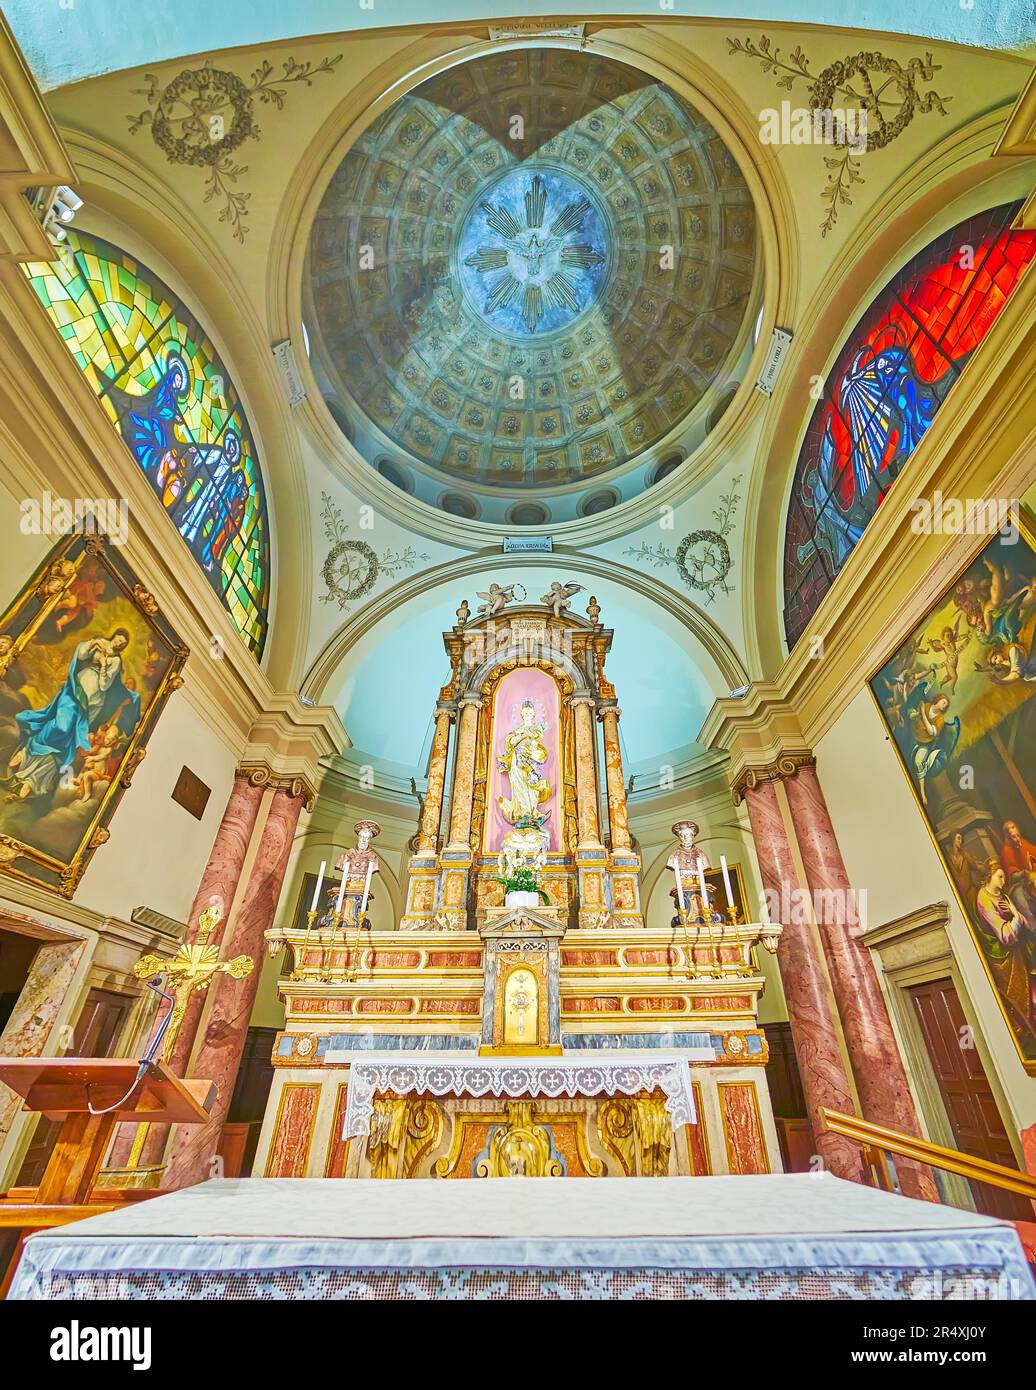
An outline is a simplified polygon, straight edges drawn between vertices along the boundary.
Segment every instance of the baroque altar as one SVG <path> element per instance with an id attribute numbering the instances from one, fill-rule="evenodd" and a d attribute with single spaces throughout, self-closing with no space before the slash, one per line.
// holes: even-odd
<path id="1" fill-rule="evenodd" d="M 779 1149 L 765 1077 L 767 1046 L 756 1012 L 764 981 L 755 952 L 775 949 L 780 928 L 741 920 L 729 883 L 738 866 L 722 864 L 729 910 L 718 910 L 692 822 L 682 822 L 672 857 L 674 916 L 667 926 L 646 927 L 640 893 L 641 856 L 630 830 L 618 729 L 620 710 L 604 664 L 613 639 L 591 598 L 587 621 L 568 612 L 568 586 L 554 585 L 542 604 L 508 607 L 510 590 L 494 584 L 477 619 L 463 603 L 455 627 L 443 636 L 451 673 L 439 693 L 426 791 L 409 866 L 406 906 L 396 931 L 372 931 L 364 913 L 376 859 L 369 847 L 377 825 L 360 822 L 366 875 L 345 871 L 336 904 L 316 891 L 306 927 L 277 926 L 267 934 L 271 955 L 289 946 L 287 973 L 278 983 L 287 1018 L 273 1050 L 274 1080 L 253 1171 L 270 1177 L 425 1178 L 536 1176 L 649 1176 L 779 1172 Z"/>

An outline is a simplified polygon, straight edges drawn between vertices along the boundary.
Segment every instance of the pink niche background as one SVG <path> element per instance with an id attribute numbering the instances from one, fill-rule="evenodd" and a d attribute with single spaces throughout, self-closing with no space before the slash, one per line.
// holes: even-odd
<path id="1" fill-rule="evenodd" d="M 552 797 L 540 806 L 541 813 L 549 809 L 550 815 L 543 828 L 548 837 L 548 849 L 554 851 L 560 846 L 562 833 L 560 783 L 560 695 L 556 683 L 544 670 L 527 666 L 511 672 L 501 680 L 495 693 L 491 734 L 484 847 L 487 853 L 498 853 L 504 837 L 512 828 L 499 812 L 498 797 L 510 797 L 509 778 L 500 770 L 498 760 L 508 733 L 517 725 L 522 700 L 529 698 L 547 713 L 544 740 L 549 756 L 539 773 L 551 783 Z"/>

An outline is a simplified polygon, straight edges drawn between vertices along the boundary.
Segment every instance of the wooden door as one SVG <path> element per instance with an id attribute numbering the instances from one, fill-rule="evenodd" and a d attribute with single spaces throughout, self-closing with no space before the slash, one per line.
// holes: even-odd
<path id="1" fill-rule="evenodd" d="M 964 1045 L 971 1033 L 952 980 L 944 978 L 908 988 L 948 1115 L 956 1147 L 963 1152 L 1015 1169 L 1018 1165 L 976 1047 Z M 979 1212 L 1011 1220 L 1033 1220 L 1033 1204 L 1021 1196 L 974 1180 L 970 1185 Z"/>

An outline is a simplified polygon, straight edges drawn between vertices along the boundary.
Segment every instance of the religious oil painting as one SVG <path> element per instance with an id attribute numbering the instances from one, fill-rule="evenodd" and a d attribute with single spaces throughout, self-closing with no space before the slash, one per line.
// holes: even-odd
<path id="1" fill-rule="evenodd" d="M 991 539 L 871 681 L 871 687 L 966 916 L 991 983 L 1026 1068 L 1036 1075 L 1036 653 L 1036 538 L 1031 519 L 1023 514 L 1018 527 L 1007 527 Z"/>
<path id="2" fill-rule="evenodd" d="M 58 543 L 0 621 L 0 871 L 72 896 L 93 852 L 109 838 L 108 824 L 146 750 L 146 745 L 168 695 L 182 683 L 180 672 L 188 653 L 118 549 L 100 536 L 74 535 Z"/>

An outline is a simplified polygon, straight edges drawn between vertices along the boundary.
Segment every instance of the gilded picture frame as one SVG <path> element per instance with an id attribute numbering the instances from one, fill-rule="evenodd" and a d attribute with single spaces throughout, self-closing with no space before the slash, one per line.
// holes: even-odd
<path id="1" fill-rule="evenodd" d="M 1036 1076 L 1036 651 L 1036 522 L 1020 508 L 1016 530 L 992 533 L 959 569 L 902 640 L 867 680 L 869 689 L 965 921 L 991 989 L 1026 1072 Z"/>
<path id="2" fill-rule="evenodd" d="M 188 650 L 117 546 L 101 534 L 72 534 L 57 543 L 0 618 L 0 873 L 72 898 L 94 852 L 110 838 L 108 826 L 145 755 L 147 744 L 169 695 L 180 686 Z"/>

